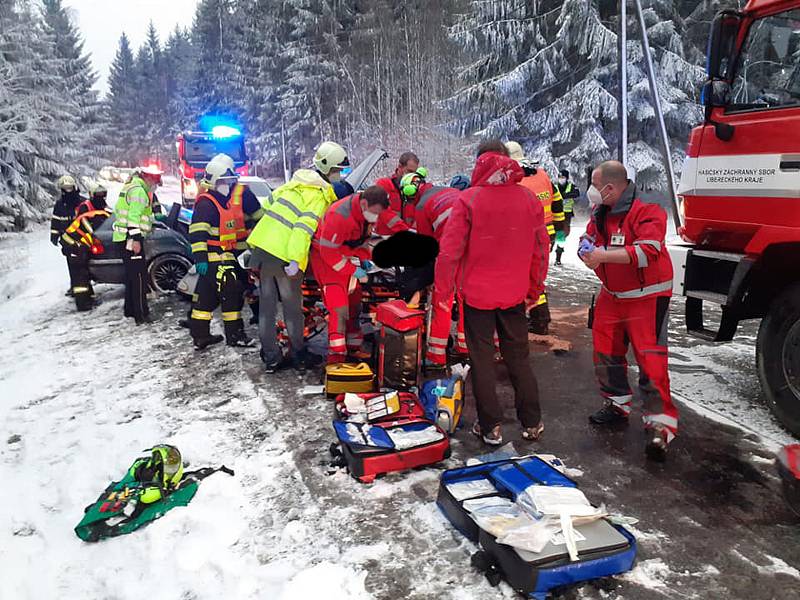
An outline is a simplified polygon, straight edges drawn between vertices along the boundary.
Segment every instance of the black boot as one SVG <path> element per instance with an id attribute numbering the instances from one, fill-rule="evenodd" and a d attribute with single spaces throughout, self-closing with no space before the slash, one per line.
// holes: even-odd
<path id="1" fill-rule="evenodd" d="M 564 250 L 563 248 L 557 246 L 555 254 L 556 254 L 556 258 L 555 265 L 558 266 L 562 266 L 561 258 L 563 254 Z"/>
<path id="2" fill-rule="evenodd" d="M 663 462 L 666 460 L 668 444 L 667 439 L 667 435 L 664 430 L 656 429 L 647 429 L 648 441 L 645 448 L 646 457 L 656 462 Z"/>
<path id="3" fill-rule="evenodd" d="M 224 338 L 222 335 L 210 335 L 200 338 L 194 338 L 194 346 L 196 350 L 201 351 L 212 345 L 222 342 Z"/>
<path id="4" fill-rule="evenodd" d="M 628 423 L 628 417 L 620 410 L 616 408 L 610 403 L 601 409 L 589 416 L 589 420 L 592 424 L 601 425 L 616 425 Z"/>

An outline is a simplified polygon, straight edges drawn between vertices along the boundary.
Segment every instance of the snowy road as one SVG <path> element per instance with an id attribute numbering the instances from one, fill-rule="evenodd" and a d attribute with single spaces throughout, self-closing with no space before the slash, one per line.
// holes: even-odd
<path id="1" fill-rule="evenodd" d="M 0 477 L 4 483 L 0 501 L 0 598 L 18 600 L 134 598 L 169 599 L 443 599 L 514 598 L 507 585 L 493 590 L 468 564 L 473 547 L 452 531 L 435 507 L 438 468 L 391 476 L 366 487 L 327 466 L 327 449 L 332 439 L 329 402 L 296 394 L 302 381 L 288 373 L 269 380 L 261 371 L 257 350 L 214 349 L 197 358 L 184 331 L 174 325 L 186 306 L 174 298 L 158 299 L 152 306 L 157 325 L 138 328 L 121 317 L 121 287 L 97 286 L 103 303 L 92 314 L 76 314 L 63 293 L 67 286 L 66 264 L 43 231 L 0 238 Z M 747 426 L 763 436 L 741 435 L 684 411 L 688 429 L 674 458 L 677 471 L 648 471 L 639 454 L 619 452 L 635 435 L 598 441 L 586 438 L 585 409 L 595 403 L 581 323 L 592 280 L 587 272 L 571 266 L 553 274 L 556 326 L 573 332 L 580 343 L 569 369 L 550 355 L 535 357 L 549 429 L 541 449 L 555 452 L 585 471 L 586 494 L 637 518 L 641 560 L 636 570 L 618 581 L 612 591 L 588 586 L 568 593 L 567 598 L 777 598 L 800 585 L 796 551 L 785 543 L 793 534 L 778 497 L 763 501 L 775 484 L 768 458 L 775 443 L 790 440 L 758 402 L 749 329 L 736 343 L 718 347 L 698 345 L 684 337 L 678 317 L 672 324 L 673 382 L 679 394 L 729 417 L 744 416 Z M 118 479 L 139 452 L 161 441 L 178 445 L 192 468 L 223 463 L 237 471 L 234 478 L 219 473 L 203 482 L 193 502 L 134 534 L 93 545 L 81 542 L 72 531 L 84 509 L 110 480 Z M 737 520 L 707 523 L 709 497 L 701 492 L 710 476 L 719 493 L 742 504 L 725 507 Z M 689 486 L 683 513 L 689 521 L 673 532 L 679 514 L 646 508 L 661 496 L 680 508 L 675 492 Z M 451 467 L 477 452 L 475 441 L 463 432 L 454 440 Z M 716 437 L 721 444 L 716 468 L 706 456 Z M 600 468 L 605 450 L 612 453 L 605 465 L 616 476 L 605 482 Z M 725 584 L 727 573 L 759 584 Z M 703 448 L 703 461 L 691 468 L 694 447 Z M 576 434 L 566 428 L 566 420 L 583 423 Z M 644 485 L 631 485 L 633 474 L 651 479 Z M 572 402 L 582 411 L 573 417 Z M 748 592 L 737 597 L 736 585 Z"/>

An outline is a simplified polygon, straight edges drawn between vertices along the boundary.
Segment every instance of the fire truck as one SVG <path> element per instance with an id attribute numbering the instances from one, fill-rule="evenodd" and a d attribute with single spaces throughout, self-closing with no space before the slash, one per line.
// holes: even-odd
<path id="1" fill-rule="evenodd" d="M 703 88 L 704 122 L 692 131 L 677 194 L 683 225 L 680 234 L 690 245 L 685 255 L 683 286 L 687 330 L 699 338 L 715 342 L 731 341 L 741 320 L 760 319 L 756 348 L 757 372 L 770 408 L 787 429 L 800 436 L 800 0 L 750 0 L 742 11 L 724 10 L 713 21 L 707 56 L 708 78 Z M 712 328 L 703 321 L 705 304 L 717 305 L 721 310 Z"/>
<path id="2" fill-rule="evenodd" d="M 238 128 L 228 125 L 215 125 L 207 131 L 186 131 L 177 136 L 177 149 L 181 179 L 182 204 L 187 207 L 192 207 L 198 194 L 198 184 L 203 175 L 205 167 L 212 157 L 221 153 L 229 155 L 234 161 L 237 173 L 244 176 L 248 176 L 248 158 L 246 153 L 244 136 Z"/>

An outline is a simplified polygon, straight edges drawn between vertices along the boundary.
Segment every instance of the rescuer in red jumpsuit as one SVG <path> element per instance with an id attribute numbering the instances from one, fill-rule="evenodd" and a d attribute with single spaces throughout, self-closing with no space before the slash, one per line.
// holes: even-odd
<path id="1" fill-rule="evenodd" d="M 439 187 L 420 179 L 403 187 L 402 193 L 409 191 L 408 186 L 416 187 L 416 191 L 411 199 L 416 208 L 415 220 L 418 233 L 432 237 L 441 243 L 446 224 L 452 212 L 454 203 L 460 194 L 459 190 L 449 187 Z M 431 320 L 427 338 L 426 362 L 433 367 L 442 367 L 446 365 L 446 351 L 451 328 L 454 297 L 445 298 L 434 297 L 431 306 Z M 459 305 L 459 316 L 455 348 L 456 352 L 467 355 L 467 350 L 463 324 L 463 308 Z"/>
<path id="2" fill-rule="evenodd" d="M 626 355 L 630 343 L 639 367 L 639 386 L 643 400 L 643 419 L 648 436 L 646 452 L 651 459 L 665 460 L 668 445 L 677 434 L 678 412 L 671 399 L 668 370 L 667 340 L 668 312 L 672 288 L 673 269 L 665 243 L 666 213 L 659 205 L 646 203 L 637 197 L 635 185 L 628 180 L 625 166 L 616 161 L 606 161 L 593 171 L 587 196 L 595 208 L 582 240 L 579 254 L 586 265 L 595 271 L 603 285 L 594 308 L 592 323 L 595 368 L 605 406 L 589 417 L 592 424 L 603 425 L 627 422 L 631 411 L 632 393 L 628 380 Z"/>
<path id="3" fill-rule="evenodd" d="M 420 162 L 418 156 L 414 153 L 409 151 L 400 155 L 398 164 L 392 176 L 379 179 L 375 181 L 375 185 L 382 187 L 388 194 L 390 205 L 388 210 L 384 212 L 376 226 L 376 232 L 380 235 L 390 235 L 414 226 L 414 205 L 406 202 L 401 192 L 401 181 L 405 175 L 420 172 L 420 176 L 424 179 L 427 175 L 427 171 L 420 168 Z"/>
<path id="4" fill-rule="evenodd" d="M 313 273 L 322 290 L 324 303 L 328 313 L 329 348 L 328 363 L 345 362 L 347 354 L 356 355 L 361 349 L 363 338 L 358 321 L 362 297 L 360 283 L 367 281 L 366 262 L 372 254 L 366 244 L 381 213 L 389 207 L 389 200 L 386 191 L 377 186 L 371 186 L 364 191 L 339 200 L 328 209 L 312 241 L 310 258 Z"/>

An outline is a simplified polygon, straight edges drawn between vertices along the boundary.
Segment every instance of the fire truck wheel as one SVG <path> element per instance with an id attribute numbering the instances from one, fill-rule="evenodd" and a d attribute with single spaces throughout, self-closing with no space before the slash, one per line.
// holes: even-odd
<path id="1" fill-rule="evenodd" d="M 191 267 L 191 263 L 188 258 L 177 254 L 162 254 L 155 257 L 149 264 L 148 269 L 151 281 L 151 287 L 160 293 L 164 294 L 176 291 L 178 285 Z"/>
<path id="2" fill-rule="evenodd" d="M 779 295 L 771 305 L 759 328 L 756 351 L 758 375 L 770 408 L 785 428 L 795 435 L 800 437 L 800 284 L 795 284 Z"/>

